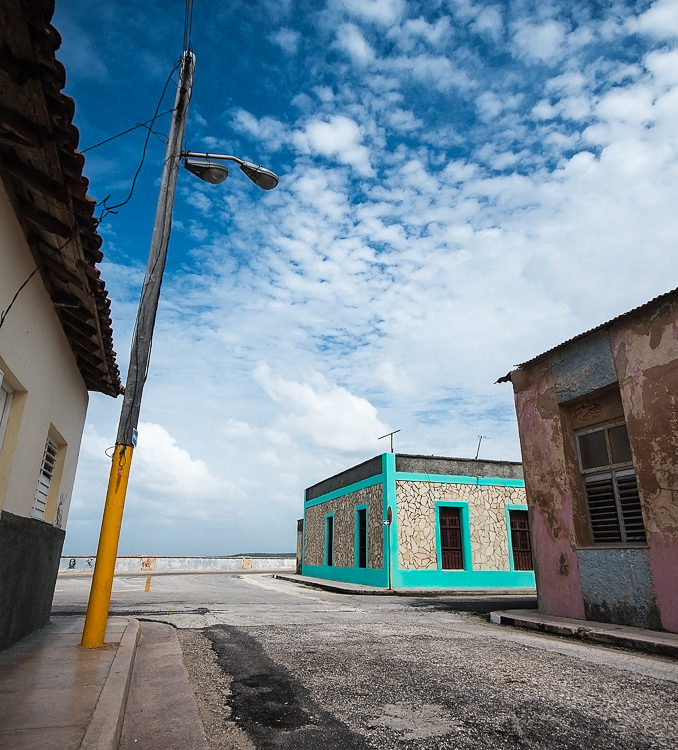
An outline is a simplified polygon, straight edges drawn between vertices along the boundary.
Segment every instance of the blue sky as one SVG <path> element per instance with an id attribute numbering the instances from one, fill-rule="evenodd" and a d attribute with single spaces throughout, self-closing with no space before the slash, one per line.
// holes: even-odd
<path id="1" fill-rule="evenodd" d="M 511 2 L 352 0 L 213 2 L 195 3 L 192 42 L 198 63 L 185 145 L 192 150 L 231 153 L 267 166 L 281 176 L 278 189 L 263 193 L 237 170 L 218 188 L 180 173 L 171 243 L 120 546 L 120 553 L 227 554 L 247 550 L 291 551 L 305 486 L 389 448 L 377 437 L 395 428 L 400 452 L 472 457 L 483 434 L 482 458 L 520 460 L 511 385 L 493 385 L 512 366 L 674 287 L 678 262 L 678 0 L 631 2 Z M 64 38 L 58 56 L 67 68 L 66 92 L 74 97 L 82 149 L 152 117 L 169 72 L 181 53 L 184 4 L 176 1 L 99 3 L 59 1 L 53 22 Z M 105 256 L 101 271 L 110 290 L 119 363 L 126 374 L 130 337 L 147 255 L 168 121 L 159 117 L 132 199 L 101 224 Z M 92 395 L 67 530 L 65 553 L 94 552 L 110 463 L 104 452 L 114 441 L 121 401 Z M 95 200 L 124 201 L 141 155 L 146 131 L 141 129 L 87 152 L 85 170 Z M 175 84 L 170 84 L 161 112 L 172 106 Z"/>

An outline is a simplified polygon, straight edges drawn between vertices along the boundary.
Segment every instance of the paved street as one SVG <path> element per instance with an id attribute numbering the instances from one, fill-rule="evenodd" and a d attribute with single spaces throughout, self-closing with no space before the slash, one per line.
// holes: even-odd
<path id="1" fill-rule="evenodd" d="M 482 615 L 458 610 L 467 605 L 451 599 L 351 596 L 313 590 L 263 575 L 174 575 L 116 578 L 111 612 L 167 622 L 176 626 L 212 750 L 231 748 L 347 749 L 369 748 L 674 748 L 678 715 L 678 661 L 633 653 L 490 625 Z M 54 614 L 83 612 L 89 589 L 89 578 L 60 579 L 55 593 Z"/>

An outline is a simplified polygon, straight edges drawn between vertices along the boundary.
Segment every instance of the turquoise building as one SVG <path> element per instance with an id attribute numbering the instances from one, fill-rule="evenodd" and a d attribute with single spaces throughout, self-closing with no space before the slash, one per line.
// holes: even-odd
<path id="1" fill-rule="evenodd" d="M 535 582 L 532 561 L 522 465 L 515 462 L 481 460 L 387 453 L 375 457 L 305 489 L 303 529 L 301 543 L 301 572 L 308 576 L 395 589 L 440 588 L 463 589 L 485 589 L 534 588 Z"/>

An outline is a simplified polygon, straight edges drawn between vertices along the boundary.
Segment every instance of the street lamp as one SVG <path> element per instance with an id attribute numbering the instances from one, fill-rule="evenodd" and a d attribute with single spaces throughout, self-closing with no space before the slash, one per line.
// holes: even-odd
<path id="1" fill-rule="evenodd" d="M 184 167 L 189 171 L 203 180 L 212 184 L 221 184 L 228 176 L 228 169 L 222 164 L 215 163 L 211 160 L 221 160 L 237 162 L 242 172 L 259 187 L 265 190 L 271 190 L 278 185 L 279 180 L 276 174 L 260 165 L 256 165 L 232 155 L 228 155 L 204 153 L 199 153 L 188 151 L 182 151 L 181 155 L 184 159 Z"/>
<path id="2" fill-rule="evenodd" d="M 278 177 L 271 171 L 229 155 L 192 154 L 181 150 L 193 82 L 195 56 L 190 52 L 183 52 L 176 97 L 168 139 L 151 243 L 130 353 L 130 359 L 103 515 L 95 566 L 81 644 L 85 648 L 101 647 L 104 641 L 124 505 L 129 477 L 133 450 L 136 445 L 138 423 L 143 389 L 149 368 L 152 338 L 169 240 L 179 161 L 183 157 L 186 168 L 200 178 L 214 184 L 222 183 L 229 173 L 225 166 L 211 163 L 211 159 L 236 161 L 244 173 L 262 189 L 269 190 L 278 185 Z"/>

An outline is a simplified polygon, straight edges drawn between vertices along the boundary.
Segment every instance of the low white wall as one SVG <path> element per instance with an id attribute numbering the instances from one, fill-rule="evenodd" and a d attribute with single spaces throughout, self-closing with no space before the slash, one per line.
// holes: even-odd
<path id="1" fill-rule="evenodd" d="M 293 571 L 295 567 L 295 555 L 276 557 L 177 557 L 155 556 L 117 556 L 115 569 L 116 573 L 191 572 L 259 570 L 286 570 Z M 95 556 L 65 556 L 60 559 L 59 573 L 80 573 L 93 571 L 96 560 Z"/>

